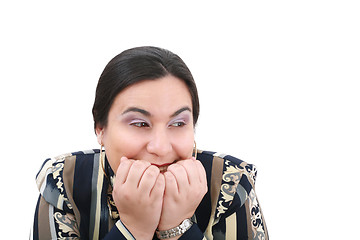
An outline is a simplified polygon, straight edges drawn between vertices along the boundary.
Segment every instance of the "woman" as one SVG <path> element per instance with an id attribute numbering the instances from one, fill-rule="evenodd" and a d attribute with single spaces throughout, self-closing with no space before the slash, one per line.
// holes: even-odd
<path id="1" fill-rule="evenodd" d="M 186 239 L 268 239 L 266 226 L 254 190 L 256 171 L 255 167 L 231 156 L 197 150 L 194 138 L 194 130 L 199 114 L 199 103 L 196 85 L 188 68 L 178 56 L 166 50 L 154 47 L 140 47 L 127 50 L 112 59 L 105 68 L 98 82 L 93 110 L 94 127 L 101 149 L 73 153 L 46 160 L 37 176 L 37 183 L 40 191 L 40 195 L 36 209 L 33 235 L 34 239 Z"/>

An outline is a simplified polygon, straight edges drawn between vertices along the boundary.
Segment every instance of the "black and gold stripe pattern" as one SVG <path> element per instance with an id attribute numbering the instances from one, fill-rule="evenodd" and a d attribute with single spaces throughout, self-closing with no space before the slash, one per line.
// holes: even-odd
<path id="1" fill-rule="evenodd" d="M 36 207 L 32 239 L 135 239 L 122 223 L 111 196 L 112 182 L 114 175 L 106 159 L 104 169 L 101 166 L 99 150 L 77 152 L 46 160 L 37 175 L 36 180 L 40 193 L 39 199 Z M 208 184 L 208 191 L 193 216 L 195 223 L 180 239 L 236 240 L 254 239 L 267 240 L 268 235 L 266 226 L 254 188 L 257 171 L 255 166 L 234 157 L 213 152 L 197 150 L 197 158 L 203 165 L 206 171 Z M 155 234 L 153 239 L 157 239 Z"/>

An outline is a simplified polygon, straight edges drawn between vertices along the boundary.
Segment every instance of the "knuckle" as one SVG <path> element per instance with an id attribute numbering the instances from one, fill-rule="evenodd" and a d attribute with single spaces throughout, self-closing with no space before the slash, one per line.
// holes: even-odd
<path id="1" fill-rule="evenodd" d="M 131 160 L 124 160 L 126 161 L 121 161 L 119 165 L 119 169 L 122 168 L 127 167 L 132 164 Z"/>
<path id="2" fill-rule="evenodd" d="M 194 162 L 194 160 L 190 160 L 192 159 L 188 160 L 184 160 L 182 163 L 183 166 L 185 167 L 189 167 L 193 166 Z"/>
<path id="3" fill-rule="evenodd" d="M 178 163 L 173 163 L 175 164 L 170 164 L 172 165 L 168 166 L 167 170 L 170 171 L 178 171 L 181 167 L 182 166 Z"/>
<path id="4" fill-rule="evenodd" d="M 122 197 L 124 201 L 131 201 L 133 195 L 129 192 L 131 191 L 126 191 L 124 192 L 123 192 L 121 197 Z"/>
<path id="5" fill-rule="evenodd" d="M 139 168 L 143 166 L 145 164 L 143 162 L 138 160 L 139 161 L 135 161 L 134 160 L 133 165 L 135 168 Z"/>
<path id="6" fill-rule="evenodd" d="M 158 168 L 154 166 L 150 166 L 146 171 L 147 176 L 150 177 L 156 177 L 158 176 L 160 172 L 159 168 Z"/>

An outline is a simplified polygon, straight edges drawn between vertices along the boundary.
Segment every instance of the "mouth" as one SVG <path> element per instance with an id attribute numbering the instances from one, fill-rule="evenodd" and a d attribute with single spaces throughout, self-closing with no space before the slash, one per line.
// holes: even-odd
<path id="1" fill-rule="evenodd" d="M 163 173 L 167 171 L 168 166 L 169 166 L 174 163 L 176 162 L 176 161 L 172 163 L 168 163 L 160 165 L 156 164 L 151 164 L 159 168 L 160 172 Z"/>
<path id="2" fill-rule="evenodd" d="M 166 166 L 162 166 L 158 167 L 160 171 L 160 173 L 163 173 L 167 171 L 168 165 Z"/>

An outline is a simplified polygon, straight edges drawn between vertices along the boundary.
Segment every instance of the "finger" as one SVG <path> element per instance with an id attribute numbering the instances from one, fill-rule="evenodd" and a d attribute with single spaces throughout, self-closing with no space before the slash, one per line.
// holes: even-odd
<path id="1" fill-rule="evenodd" d="M 160 171 L 158 167 L 151 165 L 144 171 L 144 172 L 140 180 L 139 187 L 139 188 L 144 194 L 149 196 L 151 191 L 155 184 L 160 173 Z"/>
<path id="2" fill-rule="evenodd" d="M 199 182 L 199 175 L 195 162 L 197 160 L 190 159 L 189 160 L 185 160 L 178 162 L 181 166 L 182 165 L 185 170 L 187 174 L 188 181 L 190 185 L 195 184 L 198 182 Z"/>
<path id="3" fill-rule="evenodd" d="M 206 172 L 204 167 L 200 161 L 196 160 L 195 159 L 195 164 L 197 168 L 199 176 L 199 180 L 201 183 L 205 183 L 203 182 L 207 183 Z"/>
<path id="4" fill-rule="evenodd" d="M 134 162 L 134 160 L 130 160 L 125 157 L 122 157 L 116 173 L 116 181 L 122 183 L 122 184 L 126 181 L 130 168 Z"/>
<path id="5" fill-rule="evenodd" d="M 150 193 L 150 198 L 154 198 L 154 201 L 156 201 L 163 198 L 164 193 L 165 189 L 165 179 L 164 175 L 160 173 L 157 177 L 156 181 Z"/>
<path id="6" fill-rule="evenodd" d="M 132 188 L 138 188 L 142 176 L 146 169 L 151 165 L 149 162 L 141 160 L 136 160 L 134 162 L 130 168 L 129 173 L 125 182 L 125 184 L 127 184 Z"/>
<path id="7" fill-rule="evenodd" d="M 179 193 L 183 193 L 186 192 L 189 186 L 189 183 L 188 174 L 186 170 L 182 164 L 175 163 L 175 164 L 170 165 L 167 170 L 167 171 L 172 173 L 177 183 L 177 188 Z"/>
<path id="8" fill-rule="evenodd" d="M 167 171 L 162 175 L 164 175 L 165 181 L 165 189 L 164 196 L 173 196 L 178 194 L 179 193 L 178 186 L 176 179 L 172 172 L 168 171 Z"/>

